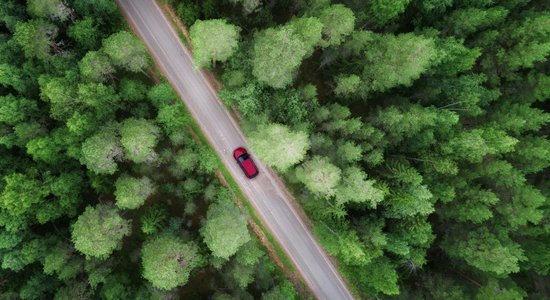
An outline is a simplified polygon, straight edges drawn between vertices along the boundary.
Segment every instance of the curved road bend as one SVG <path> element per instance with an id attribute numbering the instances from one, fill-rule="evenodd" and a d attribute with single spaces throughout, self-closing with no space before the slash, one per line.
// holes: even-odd
<path id="1" fill-rule="evenodd" d="M 160 68 L 184 102 L 218 155 L 250 201 L 255 209 L 297 268 L 316 297 L 320 299 L 339 300 L 354 299 L 334 266 L 328 258 L 292 206 L 284 189 L 261 162 L 255 159 L 261 174 L 252 180 L 246 178 L 232 157 L 232 150 L 240 146 L 246 146 L 246 139 L 237 124 L 223 106 L 215 92 L 201 73 L 194 69 L 192 58 L 167 19 L 153 0 L 117 0 L 120 9 L 142 39 Z"/>

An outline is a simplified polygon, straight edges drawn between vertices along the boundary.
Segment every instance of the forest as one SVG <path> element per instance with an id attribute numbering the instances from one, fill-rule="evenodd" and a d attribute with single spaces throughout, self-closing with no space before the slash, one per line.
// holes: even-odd
<path id="1" fill-rule="evenodd" d="M 219 95 L 228 109 L 238 114 L 253 155 L 279 172 L 312 223 L 315 236 L 336 261 L 338 268 L 358 299 L 550 299 L 550 85 L 550 2 L 533 0 L 157 0 L 163 5 L 172 7 L 188 30 L 196 67 L 210 70 L 222 82 Z M 221 182 L 216 174 L 223 167 L 213 150 L 201 138 L 186 108 L 156 68 L 143 43 L 134 35 L 112 0 L 0 0 L 0 299 L 245 299 L 284 300 L 310 297 L 284 275 L 248 225 L 251 215 L 237 204 L 232 189 Z"/>

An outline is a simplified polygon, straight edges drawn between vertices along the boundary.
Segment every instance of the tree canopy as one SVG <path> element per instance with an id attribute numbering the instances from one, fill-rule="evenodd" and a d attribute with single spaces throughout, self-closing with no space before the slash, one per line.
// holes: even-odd
<path id="1" fill-rule="evenodd" d="M 195 63 L 197 67 L 208 67 L 217 61 L 224 62 L 233 54 L 238 46 L 239 32 L 239 27 L 227 23 L 225 20 L 218 19 L 216 20 L 206 20 L 204 21 L 198 20 L 191 26 L 189 34 L 193 45 L 193 55 Z"/>

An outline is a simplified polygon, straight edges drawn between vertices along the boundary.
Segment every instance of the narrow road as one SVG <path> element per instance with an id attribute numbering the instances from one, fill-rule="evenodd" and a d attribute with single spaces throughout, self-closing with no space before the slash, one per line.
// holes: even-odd
<path id="1" fill-rule="evenodd" d="M 145 44 L 161 70 L 170 82 L 200 126 L 208 140 L 255 209 L 297 268 L 317 298 L 335 300 L 354 299 L 336 269 L 292 206 L 284 188 L 259 159 L 255 159 L 260 171 L 260 175 L 251 180 L 246 178 L 232 157 L 232 150 L 240 146 L 246 146 L 246 139 L 237 124 L 223 106 L 215 92 L 201 73 L 194 69 L 192 59 L 188 50 L 184 47 L 175 31 L 154 0 L 117 0 L 118 6 Z"/>

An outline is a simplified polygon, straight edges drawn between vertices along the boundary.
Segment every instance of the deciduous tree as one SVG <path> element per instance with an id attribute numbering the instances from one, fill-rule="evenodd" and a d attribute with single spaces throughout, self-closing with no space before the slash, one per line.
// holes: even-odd
<path id="1" fill-rule="evenodd" d="M 156 160 L 157 154 L 153 151 L 158 141 L 160 133 L 160 129 L 155 125 L 149 121 L 144 119 L 135 119 L 131 118 L 125 120 L 122 124 L 120 131 L 121 137 L 121 143 L 124 148 L 127 158 L 137 163 L 150 162 Z"/>
<path id="2" fill-rule="evenodd" d="M 227 259 L 236 253 L 240 247 L 251 239 L 250 235 L 248 231 L 246 218 L 234 204 L 226 200 L 222 200 L 210 205 L 207 214 L 207 220 L 201 232 L 205 242 L 212 253 L 216 257 Z"/>
<path id="3" fill-rule="evenodd" d="M 115 189 L 116 204 L 119 208 L 128 209 L 135 209 L 141 206 L 150 195 L 154 192 L 155 188 L 152 181 L 147 177 L 136 178 L 126 175 L 121 175 L 117 180 L 115 184 L 116 191 Z"/>
<path id="4" fill-rule="evenodd" d="M 239 33 L 240 29 L 236 26 L 228 23 L 224 20 L 220 19 L 215 19 L 206 21 L 197 20 L 190 29 L 190 36 L 193 46 L 193 54 L 196 67 L 209 67 L 217 61 L 224 62 L 234 53 L 238 46 Z"/>
<path id="5" fill-rule="evenodd" d="M 184 243 L 176 237 L 169 235 L 160 235 L 146 242 L 142 249 L 142 262 L 143 270 L 142 274 L 144 278 L 151 282 L 152 285 L 163 290 L 170 290 L 178 286 L 185 285 L 189 279 L 191 271 L 201 263 L 201 258 L 198 252 L 198 247 L 192 243 Z"/>
<path id="6" fill-rule="evenodd" d="M 254 132 L 250 134 L 249 145 L 252 150 L 267 164 L 283 172 L 287 170 L 292 166 L 303 160 L 307 151 L 310 147 L 308 138 L 306 133 L 301 131 L 296 132 L 292 131 L 286 126 L 279 124 L 260 125 Z"/>
<path id="7" fill-rule="evenodd" d="M 76 249 L 82 253 L 87 257 L 94 257 L 102 259 L 108 258 L 114 250 L 120 246 L 123 237 L 129 235 L 131 226 L 129 221 L 121 217 L 116 209 L 103 204 L 100 204 L 95 207 L 88 206 L 72 226 L 72 240 Z"/>
<path id="8" fill-rule="evenodd" d="M 148 56 L 145 47 L 137 37 L 126 31 L 121 31 L 114 34 L 103 40 L 103 50 L 111 59 L 114 64 L 129 71 L 136 72 L 142 71 L 148 64 Z"/>
<path id="9" fill-rule="evenodd" d="M 315 156 L 304 163 L 296 169 L 296 177 L 313 193 L 321 197 L 326 198 L 335 195 L 337 186 L 341 179 L 341 170 L 330 162 L 326 157 Z"/>

